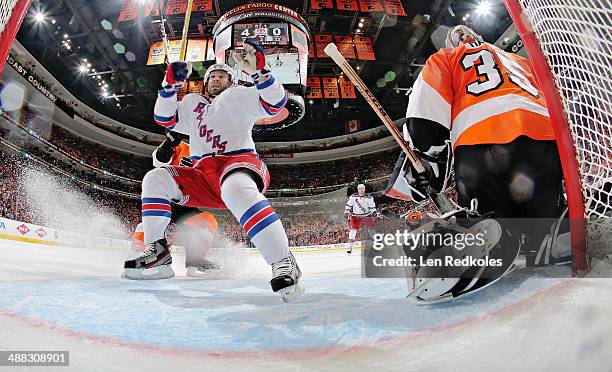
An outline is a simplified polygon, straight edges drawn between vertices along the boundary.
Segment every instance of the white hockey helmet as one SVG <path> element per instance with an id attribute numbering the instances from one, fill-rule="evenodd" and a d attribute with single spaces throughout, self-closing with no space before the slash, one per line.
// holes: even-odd
<path id="1" fill-rule="evenodd" d="M 483 42 L 483 38 L 469 27 L 462 25 L 457 25 L 448 31 L 445 44 L 447 48 L 452 48 L 457 47 L 462 44 L 466 42 L 478 41 Z"/>
<path id="2" fill-rule="evenodd" d="M 216 63 L 207 68 L 204 77 L 204 84 L 206 84 L 207 83 L 210 76 L 213 71 L 222 71 L 226 72 L 229 76 L 230 84 L 234 84 L 235 82 L 235 71 L 228 65 L 224 63 Z"/>
<path id="3" fill-rule="evenodd" d="M 365 191 L 366 188 L 364 184 L 360 184 L 357 186 L 357 190 L 361 190 Z"/>

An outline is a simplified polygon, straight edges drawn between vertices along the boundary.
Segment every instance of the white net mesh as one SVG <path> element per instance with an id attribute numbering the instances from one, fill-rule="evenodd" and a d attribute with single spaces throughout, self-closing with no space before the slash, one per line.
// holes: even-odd
<path id="1" fill-rule="evenodd" d="M 591 244 L 609 239 L 611 230 L 610 217 L 612 217 L 612 114 L 612 8 L 609 0 L 520 0 L 520 7 L 532 26 L 541 48 L 550 66 L 564 106 L 577 155 L 588 223 L 588 233 Z M 588 246 L 589 253 L 593 253 L 593 246 Z"/>
<path id="2" fill-rule="evenodd" d="M 2 0 L 0 3 L 0 38 L 4 38 L 1 34 L 4 32 L 6 26 L 11 18 L 13 11 L 18 0 Z"/>

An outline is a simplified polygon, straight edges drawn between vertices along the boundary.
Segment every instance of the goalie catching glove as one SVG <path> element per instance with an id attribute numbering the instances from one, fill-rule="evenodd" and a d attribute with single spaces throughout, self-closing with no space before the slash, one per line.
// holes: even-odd
<path id="1" fill-rule="evenodd" d="M 243 43 L 243 50 L 233 54 L 233 58 L 240 69 L 244 72 L 250 75 L 255 82 L 260 82 L 271 72 L 265 69 L 266 66 L 265 51 L 254 39 L 246 39 Z"/>
<path id="2" fill-rule="evenodd" d="M 189 77 L 192 71 L 192 66 L 190 62 L 179 61 L 168 64 L 162 85 L 165 91 L 170 92 L 180 90 L 183 86 L 185 82 Z"/>

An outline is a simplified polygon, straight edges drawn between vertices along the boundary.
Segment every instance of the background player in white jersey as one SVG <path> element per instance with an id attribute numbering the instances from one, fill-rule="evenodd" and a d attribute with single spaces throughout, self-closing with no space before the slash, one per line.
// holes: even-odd
<path id="1" fill-rule="evenodd" d="M 177 103 L 176 91 L 183 85 L 190 73 L 190 66 L 184 62 L 175 62 L 169 66 L 154 109 L 156 122 L 170 130 L 188 135 L 190 140 L 190 158 L 196 162 L 194 167 L 168 166 L 152 170 L 145 175 L 142 186 L 142 203 L 145 243 L 149 248 L 141 257 L 125 262 L 125 277 L 139 279 L 150 277 L 159 278 L 172 277 L 171 258 L 165 238 L 165 231 L 171 218 L 170 204 L 173 200 L 182 205 L 204 208 L 228 208 L 241 224 L 249 238 L 259 250 L 265 261 L 272 266 L 273 277 L 270 283 L 273 291 L 277 293 L 287 302 L 304 293 L 300 281 L 301 272 L 288 247 L 288 240 L 280 219 L 263 194 L 269 183 L 269 175 L 265 165 L 256 154 L 251 132 L 256 120 L 277 114 L 284 106 L 287 100 L 286 92 L 282 86 L 265 68 L 264 50 L 252 40 L 244 40 L 244 52 L 234 53 L 234 60 L 243 71 L 251 75 L 256 85 L 252 87 L 234 85 L 233 69 L 224 64 L 215 64 L 207 70 L 204 79 L 206 95 L 190 94 Z"/>
<path id="2" fill-rule="evenodd" d="M 374 198 L 369 194 L 365 194 L 365 185 L 360 183 L 357 187 L 357 192 L 350 196 L 347 202 L 344 214 L 345 218 L 347 218 L 349 223 L 349 247 L 347 251 L 348 256 L 352 253 L 352 246 L 356 238 L 357 232 L 362 225 L 367 229 L 369 234 L 372 234 L 375 223 L 375 217 L 379 216 L 375 206 Z"/>

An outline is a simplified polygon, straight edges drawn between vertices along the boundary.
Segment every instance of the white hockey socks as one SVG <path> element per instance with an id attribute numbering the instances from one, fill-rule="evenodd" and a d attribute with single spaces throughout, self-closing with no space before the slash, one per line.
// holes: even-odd
<path id="1" fill-rule="evenodd" d="M 148 172 L 143 179 L 142 184 L 142 220 L 144 227 L 144 244 L 147 245 L 165 237 L 165 232 L 171 218 L 171 199 L 181 199 L 182 194 L 176 183 L 168 171 L 163 168 L 157 168 Z"/>
<path id="2" fill-rule="evenodd" d="M 349 232 L 349 241 L 354 241 L 356 237 L 357 233 L 357 230 L 350 229 Z"/>
<path id="3" fill-rule="evenodd" d="M 263 194 L 260 193 L 254 180 L 247 173 L 237 172 L 228 176 L 223 182 L 221 189 L 221 197 L 225 204 L 242 226 L 247 235 L 257 248 L 266 262 L 270 265 L 288 256 L 288 240 L 280 219 Z"/>

